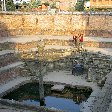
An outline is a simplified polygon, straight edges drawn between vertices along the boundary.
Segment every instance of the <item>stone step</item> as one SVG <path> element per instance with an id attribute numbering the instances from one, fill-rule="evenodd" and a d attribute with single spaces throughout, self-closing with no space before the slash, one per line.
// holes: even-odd
<path id="1" fill-rule="evenodd" d="M 62 91 L 65 87 L 65 85 L 55 85 L 50 89 L 53 90 L 58 91 Z"/>
<path id="2" fill-rule="evenodd" d="M 6 66 L 0 68 L 0 72 L 4 71 L 8 69 L 13 68 L 18 66 L 22 66 L 24 63 L 20 61 L 16 62 L 15 62 Z"/>
<path id="3" fill-rule="evenodd" d="M 46 50 L 53 49 L 60 49 L 64 50 L 62 49 L 68 50 L 73 49 L 72 35 L 68 36 L 60 36 L 44 35 L 45 36 L 41 35 L 33 35 L 31 36 L 28 35 L 24 36 L 16 36 L 15 38 L 11 37 L 9 38 L 5 38 L 0 41 L 0 47 L 3 49 L 14 49 L 18 51 L 18 50 L 21 51 L 28 51 L 34 49 L 32 50 L 37 50 L 37 44 L 35 44 L 35 42 L 41 39 L 45 41 L 45 48 Z M 111 54 L 112 44 L 112 38 L 95 37 L 84 37 L 84 48 L 87 48 L 88 50 L 99 51 L 103 52 L 103 53 L 111 55 L 112 53 Z M 10 45 L 5 44 L 4 42 L 12 42 L 12 44 Z"/>
<path id="4" fill-rule="evenodd" d="M 20 84 L 25 82 L 26 81 L 30 80 L 30 78 L 23 77 L 20 77 L 16 78 L 10 81 L 3 85 L 0 85 L 0 97 L 6 93 L 12 90 L 13 89 L 14 91 L 15 87 L 16 89 L 18 85 L 18 88 Z"/>
<path id="5" fill-rule="evenodd" d="M 34 42 L 26 43 L 22 43 L 24 44 L 20 43 L 16 44 L 17 43 L 10 43 L 6 44 L 4 43 L 0 43 L 0 49 L 4 50 L 7 49 L 14 49 L 18 51 L 18 50 L 21 51 L 28 51 L 34 49 L 32 50 L 37 49 L 37 46 L 36 41 L 32 41 Z M 65 41 L 61 40 L 53 40 L 55 41 L 51 40 L 45 40 L 45 49 L 72 49 L 74 46 L 72 40 L 71 43 L 68 39 L 68 41 L 63 40 Z M 84 47 L 94 47 L 95 49 L 98 48 L 112 48 L 112 43 L 110 42 L 104 42 L 106 41 L 102 42 L 98 42 L 90 41 L 86 41 L 82 44 L 84 44 Z"/>
<path id="6" fill-rule="evenodd" d="M 37 41 L 41 39 L 42 40 L 46 39 L 51 40 L 72 40 L 73 38 L 72 39 L 73 36 L 72 35 L 68 36 L 60 36 L 46 35 L 21 35 L 23 36 L 9 37 L 5 37 L 0 39 L 0 43 L 10 42 L 19 43 L 25 43 L 35 41 Z M 97 37 L 84 37 L 84 41 L 89 41 L 104 42 L 112 42 L 112 38 Z"/>
<path id="7" fill-rule="evenodd" d="M 14 53 L 14 50 L 3 50 L 1 51 L 0 52 L 0 56 L 3 55 L 11 53 Z"/>
<path id="8" fill-rule="evenodd" d="M 98 43 L 90 42 L 92 43 L 88 42 L 84 42 L 84 45 L 82 46 L 90 48 L 88 47 L 101 48 L 103 49 L 104 47 L 104 49 L 107 48 L 111 48 L 112 50 L 112 43 Z M 25 51 L 34 50 L 36 49 L 37 51 L 37 46 L 36 45 L 32 45 L 32 43 L 26 44 L 28 43 L 21 45 L 14 45 L 14 47 L 13 48 L 7 47 L 7 49 L 23 50 Z M 55 45 L 51 45 L 53 44 L 51 42 L 48 46 L 48 44 L 45 45 L 45 49 L 72 49 L 73 47 L 73 45 L 68 45 L 70 44 L 65 45 L 61 45 L 60 43 L 60 45 L 55 43 Z M 4 49 L 3 46 L 2 49 Z"/>

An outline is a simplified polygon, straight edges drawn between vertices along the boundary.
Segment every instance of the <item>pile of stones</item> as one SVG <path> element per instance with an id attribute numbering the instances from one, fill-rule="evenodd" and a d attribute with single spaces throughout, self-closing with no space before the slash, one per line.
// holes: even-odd
<path id="1" fill-rule="evenodd" d="M 80 63 L 83 63 L 85 71 L 85 72 L 87 75 L 87 79 L 88 81 L 99 82 L 100 80 L 104 80 L 104 76 L 105 78 L 107 74 L 111 72 L 112 68 L 112 57 L 107 55 L 105 55 L 99 52 L 93 53 L 95 52 L 91 52 L 86 51 L 79 53 L 73 57 L 73 59 L 74 57 L 73 62 L 77 62 L 76 61 Z"/>
<path id="2" fill-rule="evenodd" d="M 89 52 L 85 50 L 86 51 L 78 52 L 74 55 L 67 57 L 57 60 L 49 62 L 48 65 L 48 70 L 71 70 L 74 64 L 78 63 L 82 63 L 84 66 L 84 75 L 86 75 L 86 77 L 84 77 L 88 80 L 86 81 L 96 82 L 100 84 L 101 83 L 105 80 L 107 74 L 111 72 L 112 68 L 112 57 L 107 55 L 105 55 L 99 52 L 93 53 L 95 52 Z"/>

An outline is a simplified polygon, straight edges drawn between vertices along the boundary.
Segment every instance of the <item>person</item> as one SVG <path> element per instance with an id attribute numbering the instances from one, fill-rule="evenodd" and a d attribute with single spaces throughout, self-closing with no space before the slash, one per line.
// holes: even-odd
<path id="1" fill-rule="evenodd" d="M 77 64 L 74 64 L 72 70 L 72 75 L 76 75 L 74 74 L 78 75 L 82 75 L 84 71 L 84 67 L 83 63 L 77 62 Z"/>
<path id="2" fill-rule="evenodd" d="M 77 36 L 73 35 L 73 40 L 75 48 L 77 45 Z"/>
<path id="3" fill-rule="evenodd" d="M 79 36 L 74 34 L 73 33 L 73 38 L 74 46 L 79 49 Z"/>
<path id="4" fill-rule="evenodd" d="M 79 39 L 80 41 L 81 48 L 83 48 L 83 34 L 81 34 Z"/>

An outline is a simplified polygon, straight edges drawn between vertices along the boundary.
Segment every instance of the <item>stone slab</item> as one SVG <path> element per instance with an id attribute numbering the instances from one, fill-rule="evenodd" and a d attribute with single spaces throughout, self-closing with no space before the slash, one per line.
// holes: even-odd
<path id="1" fill-rule="evenodd" d="M 53 90 L 58 91 L 62 91 L 65 87 L 65 85 L 55 85 L 50 89 Z"/>

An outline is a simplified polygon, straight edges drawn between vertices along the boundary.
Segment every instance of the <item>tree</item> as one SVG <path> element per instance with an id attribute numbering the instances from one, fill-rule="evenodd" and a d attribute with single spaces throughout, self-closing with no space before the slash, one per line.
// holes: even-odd
<path id="1" fill-rule="evenodd" d="M 37 0 L 30 3 L 30 8 L 34 8 L 38 7 L 41 3 L 41 1 L 39 0 Z"/>
<path id="2" fill-rule="evenodd" d="M 70 7 L 69 6 L 68 11 L 73 12 L 75 11 L 75 7 Z"/>
<path id="3" fill-rule="evenodd" d="M 49 2 L 47 0 L 44 4 L 45 6 L 49 6 Z"/>
<path id="4" fill-rule="evenodd" d="M 56 7 L 56 2 L 54 2 L 49 6 L 53 9 L 57 8 Z"/>
<path id="5" fill-rule="evenodd" d="M 13 0 L 6 0 L 6 10 L 9 11 L 14 11 L 15 10 L 15 6 Z"/>
<path id="6" fill-rule="evenodd" d="M 78 11 L 83 11 L 84 9 L 84 0 L 78 0 L 75 6 L 75 9 Z"/>
<path id="7" fill-rule="evenodd" d="M 23 5 L 28 5 L 28 2 L 27 4 L 24 0 L 22 4 Z"/>

